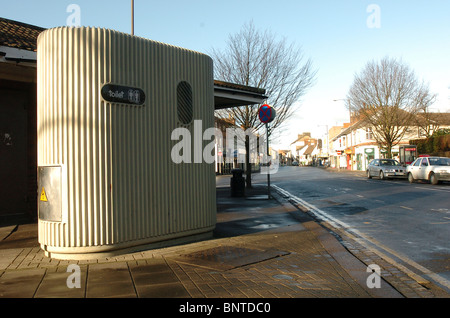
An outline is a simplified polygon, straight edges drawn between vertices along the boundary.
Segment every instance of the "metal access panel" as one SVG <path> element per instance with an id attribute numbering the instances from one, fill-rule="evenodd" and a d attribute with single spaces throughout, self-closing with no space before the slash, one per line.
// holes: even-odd
<path id="1" fill-rule="evenodd" d="M 61 167 L 55 166 L 57 167 L 39 167 L 38 172 L 38 187 L 39 191 L 38 198 L 38 211 L 40 220 L 52 222 L 62 222 L 62 209 L 61 172 Z"/>

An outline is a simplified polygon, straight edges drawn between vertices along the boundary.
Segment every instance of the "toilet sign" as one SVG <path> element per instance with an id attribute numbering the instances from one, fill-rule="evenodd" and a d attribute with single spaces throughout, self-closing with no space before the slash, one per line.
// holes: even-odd
<path id="1" fill-rule="evenodd" d="M 275 109 L 266 104 L 263 104 L 259 109 L 259 118 L 261 122 L 266 124 L 271 122 L 275 119 L 276 115 Z"/>
<path id="2" fill-rule="evenodd" d="M 146 98 L 145 93 L 142 89 L 133 87 L 121 86 L 122 85 L 105 84 L 101 90 L 101 94 L 104 100 L 108 102 L 115 103 L 134 105 L 139 105 L 139 106 L 144 104 Z"/>

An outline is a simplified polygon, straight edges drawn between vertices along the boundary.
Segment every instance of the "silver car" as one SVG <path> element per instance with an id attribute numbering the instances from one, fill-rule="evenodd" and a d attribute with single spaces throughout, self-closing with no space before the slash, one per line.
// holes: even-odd
<path id="1" fill-rule="evenodd" d="M 410 183 L 412 183 L 416 180 L 424 180 L 428 181 L 432 184 L 437 184 L 443 181 L 450 181 L 450 158 L 444 157 L 418 157 L 411 165 L 407 166 L 407 176 Z"/>
<path id="2" fill-rule="evenodd" d="M 368 178 L 377 177 L 382 180 L 389 178 L 406 178 L 406 167 L 401 166 L 399 162 L 393 159 L 375 159 L 370 162 L 366 171 Z"/>

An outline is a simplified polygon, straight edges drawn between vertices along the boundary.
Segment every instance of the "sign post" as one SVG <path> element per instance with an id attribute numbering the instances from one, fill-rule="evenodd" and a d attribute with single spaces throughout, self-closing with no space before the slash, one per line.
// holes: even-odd
<path id="1" fill-rule="evenodd" d="M 266 104 L 263 104 L 259 109 L 259 118 L 261 122 L 265 124 L 266 129 L 267 143 L 267 155 L 269 159 L 269 131 L 268 124 L 271 122 L 275 119 L 276 115 L 275 109 L 274 109 L 270 106 Z M 267 165 L 268 170 L 267 172 L 268 194 L 268 199 L 271 199 L 270 188 L 270 170 L 271 160 L 268 160 Z"/>

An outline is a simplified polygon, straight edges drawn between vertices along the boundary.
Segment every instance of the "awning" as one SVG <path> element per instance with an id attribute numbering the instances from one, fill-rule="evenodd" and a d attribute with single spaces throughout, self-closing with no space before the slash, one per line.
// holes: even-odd
<path id="1" fill-rule="evenodd" d="M 345 149 L 345 154 L 350 154 L 354 155 L 355 153 L 355 147 L 350 147 Z"/>
<path id="2" fill-rule="evenodd" d="M 214 98 L 215 110 L 256 104 L 262 104 L 269 97 L 265 96 L 265 91 L 266 90 L 247 86 L 214 80 Z"/>

